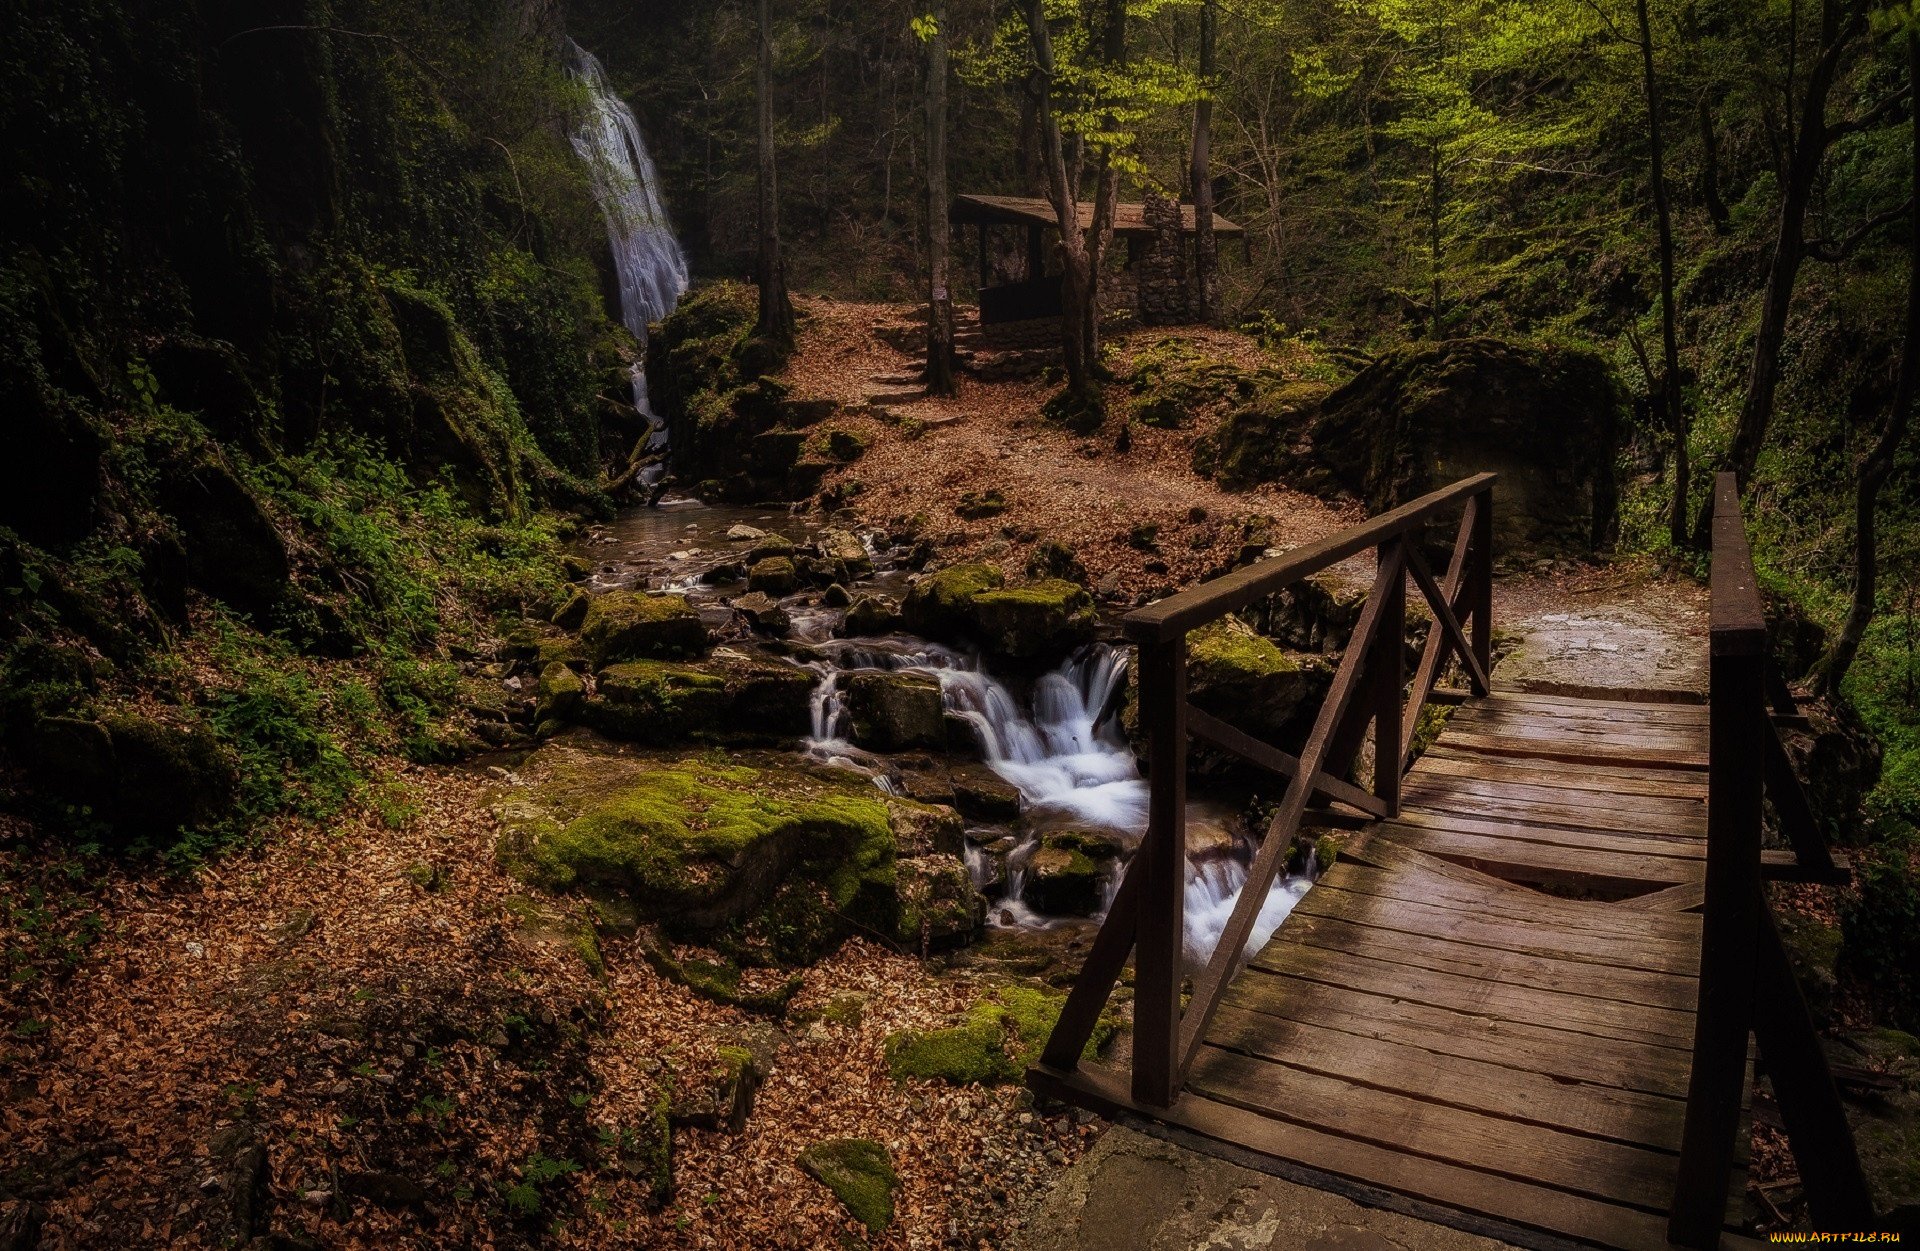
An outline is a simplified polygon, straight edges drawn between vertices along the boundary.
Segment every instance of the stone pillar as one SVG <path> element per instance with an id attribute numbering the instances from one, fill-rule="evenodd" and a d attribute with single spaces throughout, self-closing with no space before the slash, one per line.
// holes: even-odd
<path id="1" fill-rule="evenodd" d="M 1184 233 L 1181 227 L 1181 206 L 1150 188 L 1143 201 L 1143 219 L 1150 233 L 1138 267 L 1138 310 L 1142 323 L 1152 325 L 1177 324 L 1189 320 L 1188 269 Z"/>

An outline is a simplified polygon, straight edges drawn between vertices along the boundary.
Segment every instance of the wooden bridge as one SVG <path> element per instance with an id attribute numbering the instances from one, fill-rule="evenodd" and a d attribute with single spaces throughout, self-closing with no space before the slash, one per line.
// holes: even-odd
<path id="1" fill-rule="evenodd" d="M 1788 690 L 1768 673 L 1761 606 L 1732 476 L 1716 483 L 1709 698 L 1700 705 L 1503 691 L 1491 682 L 1493 475 L 1459 482 L 1331 538 L 1247 567 L 1134 613 L 1125 624 L 1140 648 L 1141 720 L 1150 734 L 1151 824 L 1029 1084 L 1068 1102 L 1163 1123 L 1183 1139 L 1270 1171 L 1528 1246 L 1701 1247 L 1740 1242 L 1754 1058 L 1769 1076 L 1819 1229 L 1869 1230 L 1875 1220 L 1839 1100 L 1762 891 L 1765 879 L 1846 880 L 1820 838 L 1775 726 L 1798 716 Z M 1259 741 L 1187 703 L 1184 643 L 1189 632 L 1371 548 L 1378 572 L 1332 685 L 1299 758 Z M 1217 950 L 1204 969 L 1182 968 L 1186 753 L 1192 735 L 1290 779 Z M 1302 824 L 1340 815 L 1364 827 L 1261 951 L 1241 961 L 1259 909 Z M 1081 1051 L 1131 954 L 1135 989 L 1129 1071 L 1080 1062 Z M 1405 672 L 1408 582 L 1433 616 L 1412 674 Z M 1444 573 L 1430 571 L 1427 530 L 1456 511 L 1462 514 Z M 1443 732 L 1415 759 L 1415 731 L 1429 702 L 1449 706 Z M 1349 780 L 1370 729 L 1376 767 L 1370 788 Z M 1763 805 L 1771 803 L 1789 848 L 1763 850 Z"/>

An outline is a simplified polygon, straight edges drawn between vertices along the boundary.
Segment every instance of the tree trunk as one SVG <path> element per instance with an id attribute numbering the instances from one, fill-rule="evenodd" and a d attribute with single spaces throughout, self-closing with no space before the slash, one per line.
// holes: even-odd
<path id="1" fill-rule="evenodd" d="M 1202 92 L 1195 105 L 1189 175 L 1196 227 L 1193 296 L 1193 316 L 1203 323 L 1212 323 L 1219 315 L 1217 295 L 1217 241 L 1213 231 L 1214 204 L 1210 160 L 1212 105 L 1212 79 L 1215 72 L 1217 0 L 1203 0 L 1200 11 L 1198 74 Z"/>
<path id="2" fill-rule="evenodd" d="M 1916 206 L 1909 213 L 1909 282 L 1903 350 L 1892 408 L 1873 448 L 1859 466 L 1856 484 L 1856 516 L 1855 577 L 1848 614 L 1842 627 L 1810 675 L 1815 689 L 1827 694 L 1838 693 L 1877 607 L 1877 555 L 1876 510 L 1879 494 L 1894 468 L 1896 455 L 1907 429 L 1920 385 L 1920 107 L 1911 111 L 1915 158 L 1910 167 Z M 1920 85 L 1920 30 L 1910 30 L 1906 38 L 1910 88 Z"/>
<path id="3" fill-rule="evenodd" d="M 1701 190 L 1703 205 L 1716 235 L 1725 236 L 1731 232 L 1730 213 L 1720 190 L 1717 140 L 1712 107 L 1706 95 L 1702 93 L 1697 106 L 1702 148 L 1702 179 Z"/>
<path id="4" fill-rule="evenodd" d="M 1798 275 L 1806 254 L 1805 219 L 1832 135 L 1826 116 L 1827 102 L 1844 53 L 1865 19 L 1861 0 L 1822 0 L 1821 51 L 1807 77 L 1797 135 L 1790 135 L 1784 165 L 1781 207 L 1745 395 L 1729 455 L 1729 463 L 1743 491 L 1749 482 L 1765 442 L 1774 407 L 1783 347 Z M 1696 522 L 1692 542 L 1702 549 L 1710 544 L 1712 509 L 1710 496 Z"/>
<path id="5" fill-rule="evenodd" d="M 1689 423 L 1684 401 L 1677 342 L 1674 284 L 1674 251 L 1668 190 L 1665 177 L 1659 100 L 1647 0 L 1635 0 L 1641 45 L 1644 92 L 1647 108 L 1651 182 L 1656 215 L 1660 267 L 1663 368 L 1660 390 L 1674 457 L 1672 492 L 1669 513 L 1670 538 L 1676 549 L 1688 543 Z"/>
<path id="6" fill-rule="evenodd" d="M 794 312 L 787 289 L 779 233 L 772 91 L 772 38 L 769 0 L 758 0 L 758 43 L 756 75 L 758 151 L 758 316 L 755 333 L 783 350 L 791 349 L 794 333 Z"/>
<path id="7" fill-rule="evenodd" d="M 1051 39 L 1046 20 L 1044 0 L 1027 0 L 1025 10 L 1036 67 L 1036 123 L 1042 150 L 1042 168 L 1061 237 L 1062 275 L 1062 337 L 1067 379 L 1061 412 L 1073 425 L 1096 428 L 1104 415 L 1102 397 L 1094 372 L 1095 363 L 1087 353 L 1084 329 L 1092 296 L 1091 274 L 1085 235 L 1078 222 L 1076 188 L 1069 175 L 1061 129 L 1051 101 L 1055 70 Z"/>
<path id="8" fill-rule="evenodd" d="M 1428 220 L 1430 239 L 1430 320 L 1429 339 L 1436 341 L 1441 340 L 1442 302 L 1443 194 L 1442 155 L 1437 140 L 1431 146 L 1430 190 Z"/>
<path id="9" fill-rule="evenodd" d="M 1097 370 L 1100 357 L 1100 324 L 1105 255 L 1112 241 L 1119 180 L 1119 172 L 1109 149 L 1101 146 L 1093 218 L 1088 240 L 1089 295 L 1082 325 L 1083 351 Z M 1106 0 L 1103 28 L 1103 60 L 1108 68 L 1118 70 L 1126 60 L 1125 23 L 1125 0 Z M 1107 124 L 1110 129 L 1118 122 L 1109 114 Z"/>
<path id="10" fill-rule="evenodd" d="M 947 154 L 947 83 L 949 68 L 945 0 L 936 0 L 932 7 L 933 30 L 927 41 L 926 123 L 927 127 L 927 215 L 930 256 L 930 275 L 926 377 L 928 393 L 947 398 L 955 394 L 954 315 L 950 284 L 950 235 Z"/>

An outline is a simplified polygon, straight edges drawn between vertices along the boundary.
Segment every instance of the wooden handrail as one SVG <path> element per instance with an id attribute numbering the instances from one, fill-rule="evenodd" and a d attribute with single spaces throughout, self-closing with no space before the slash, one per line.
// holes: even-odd
<path id="1" fill-rule="evenodd" d="M 1491 657 L 1492 474 L 1480 474 L 1437 490 L 1350 529 L 1222 576 L 1127 616 L 1123 626 L 1139 646 L 1139 718 L 1148 735 L 1149 825 L 1042 1054 L 1042 1065 L 1063 1072 L 1074 1068 L 1131 951 L 1136 965 L 1131 1094 L 1143 1106 L 1167 1107 L 1177 1098 L 1190 1064 L 1313 797 L 1342 803 L 1375 817 L 1395 815 L 1412 731 L 1449 657 L 1456 657 L 1472 690 L 1485 694 Z M 1188 704 L 1187 635 L 1258 599 L 1277 593 L 1370 547 L 1377 551 L 1376 578 L 1306 744 L 1298 758 Z M 1267 828 L 1214 953 L 1194 979 L 1191 1000 L 1182 1012 L 1185 855 L 1186 756 L 1189 736 L 1204 739 L 1289 780 L 1280 807 Z M 1403 667 L 1408 578 L 1434 612 L 1410 696 Z M 1435 578 L 1416 547 L 1430 521 L 1463 503 L 1461 522 L 1444 576 Z M 1344 779 L 1368 728 L 1374 735 L 1376 764 L 1372 792 Z"/>
<path id="2" fill-rule="evenodd" d="M 1803 999 L 1792 977 L 1762 891 L 1764 801 L 1770 790 L 1806 867 L 1813 873 L 1835 870 L 1778 740 L 1770 709 L 1765 618 L 1733 473 L 1721 473 L 1716 480 L 1713 522 L 1709 720 L 1708 833 L 1698 997 L 1688 1101 L 1667 1234 L 1674 1243 L 1699 1248 L 1716 1247 L 1726 1218 L 1727 1187 L 1741 1115 L 1750 1034 L 1756 1035 L 1782 1111 L 1817 1227 L 1868 1230 L 1874 1218 L 1858 1157 Z"/>
<path id="3" fill-rule="evenodd" d="M 1381 514 L 1364 523 L 1215 578 L 1129 614 L 1121 624 L 1135 641 L 1162 641 L 1186 634 L 1223 616 L 1389 540 L 1411 534 L 1462 500 L 1489 493 L 1497 475 L 1486 472 L 1461 480 Z"/>

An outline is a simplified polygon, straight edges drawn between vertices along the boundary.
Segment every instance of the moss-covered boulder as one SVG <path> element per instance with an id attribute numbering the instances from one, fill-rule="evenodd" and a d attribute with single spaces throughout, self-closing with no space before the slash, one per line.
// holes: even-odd
<path id="1" fill-rule="evenodd" d="M 803 1171 L 829 1189 L 853 1218 L 865 1226 L 869 1233 L 877 1235 L 891 1222 L 894 1212 L 894 1192 L 900 1186 L 886 1149 L 881 1143 L 866 1139 L 842 1138 L 822 1141 L 811 1145 L 802 1152 L 798 1162 Z"/>
<path id="2" fill-rule="evenodd" d="M 902 856 L 917 856 L 935 854 L 959 856 L 965 845 L 965 822 L 958 811 L 946 805 L 922 802 L 908 798 L 893 797 L 888 802 L 890 817 Z"/>
<path id="3" fill-rule="evenodd" d="M 608 895 L 629 901 L 643 917 L 695 932 L 758 924 L 781 957 L 804 960 L 826 949 L 849 924 L 891 931 L 895 918 L 894 840 L 884 795 L 855 777 L 773 761 L 663 760 L 629 757 L 556 743 L 542 750 L 521 769 L 523 786 L 498 798 L 495 809 L 505 827 L 499 854 L 511 872 L 545 889 Z"/>
<path id="4" fill-rule="evenodd" d="M 683 595 L 654 595 L 631 591 L 612 591 L 594 598 L 582 621 L 581 639 L 596 667 L 631 660 L 703 654 L 708 644 L 708 631 Z"/>
<path id="5" fill-rule="evenodd" d="M 34 763 L 33 782 L 43 794 L 89 813 L 104 826 L 100 831 L 110 842 L 172 845 L 186 832 L 208 828 L 226 817 L 239 780 L 236 766 L 207 725 L 184 716 L 171 721 L 135 712 L 115 712 L 94 720 L 54 716 L 38 721 L 25 746 L 25 756 Z"/>
<path id="6" fill-rule="evenodd" d="M 592 603 L 592 597 L 584 590 L 575 588 L 555 611 L 551 619 L 553 624 L 566 631 L 578 631 L 584 623 Z"/>
<path id="7" fill-rule="evenodd" d="M 582 679 L 566 664 L 554 660 L 544 667 L 539 677 L 537 691 L 536 721 L 543 724 L 552 721 L 570 721 L 576 718 L 586 699 L 586 686 Z"/>
<path id="8" fill-rule="evenodd" d="M 1227 616 L 1188 636 L 1189 698 L 1201 709 L 1228 720 L 1256 735 L 1281 736 L 1304 711 L 1311 715 L 1331 681 L 1331 668 L 1319 657 L 1287 652 L 1236 617 Z"/>
<path id="9" fill-rule="evenodd" d="M 749 568 L 747 581 L 749 590 L 775 596 L 791 594 L 798 586 L 799 575 L 795 560 L 785 556 L 771 556 L 753 563 Z"/>
<path id="10" fill-rule="evenodd" d="M 862 594 L 853 599 L 846 612 L 841 633 L 849 637 L 876 637 L 891 633 L 899 627 L 901 620 L 899 603 L 886 595 Z"/>
<path id="11" fill-rule="evenodd" d="M 899 908 L 895 933 L 896 941 L 910 950 L 929 951 L 944 949 L 970 941 L 984 922 L 984 903 L 974 888 L 964 862 L 957 855 L 943 854 L 900 859 L 896 863 L 896 888 Z"/>
<path id="12" fill-rule="evenodd" d="M 1054 916 L 1093 916 L 1098 912 L 1103 899 L 1106 869 L 1102 860 L 1089 855 L 1077 839 L 1050 837 L 1032 852 L 1026 863 L 1022 899 L 1028 906 L 1041 913 Z"/>
<path id="13" fill-rule="evenodd" d="M 941 640 L 974 642 L 995 656 L 1020 661 L 1057 657 L 1092 638 L 1098 619 L 1087 589 L 1064 579 L 1046 579 L 1019 587 L 1007 588 L 999 568 L 986 564 L 959 564 L 926 576 L 911 589 L 901 614 L 908 629 Z"/>
<path id="14" fill-rule="evenodd" d="M 609 666 L 598 673 L 596 695 L 581 708 L 581 720 L 604 734 L 657 747 L 688 742 L 775 744 L 803 737 L 811 727 L 812 674 L 782 660 L 724 648 L 706 660 L 695 664 L 640 660 Z"/>
<path id="15" fill-rule="evenodd" d="M 908 630 L 930 637 L 949 639 L 963 635 L 972 627 L 972 602 L 977 595 L 1004 586 L 1004 577 L 998 567 L 983 562 L 950 566 L 924 576 L 912 587 L 901 609 L 901 618 Z"/>
<path id="16" fill-rule="evenodd" d="M 1059 657 L 1093 638 L 1097 620 L 1092 598 L 1083 586 L 1061 579 L 1047 579 L 1023 587 L 988 590 L 972 597 L 973 627 L 978 642 L 992 654 L 1018 660 L 1050 659 Z"/>
<path id="17" fill-rule="evenodd" d="M 845 699 L 854 741 L 859 745 L 876 751 L 899 751 L 943 746 L 946 732 L 944 708 L 939 680 L 928 675 L 904 672 L 863 672 L 850 675 L 844 680 Z"/>
<path id="18" fill-rule="evenodd" d="M 1376 514 L 1475 471 L 1500 472 L 1500 507 L 1495 510 L 1496 544 L 1503 551 L 1526 545 L 1586 547 L 1604 541 L 1615 514 L 1614 448 L 1625 418 L 1625 395 L 1607 360 L 1585 349 L 1470 338 L 1410 346 L 1385 354 L 1340 388 L 1320 392 L 1298 387 L 1270 388 L 1232 413 L 1194 447 L 1195 467 L 1231 486 L 1278 479 L 1315 492 L 1358 496 Z"/>
<path id="19" fill-rule="evenodd" d="M 1009 985 L 996 989 L 972 1007 L 958 1026 L 929 1030 L 903 1030 L 887 1036 L 884 1050 L 890 1074 L 896 1079 L 940 1079 L 956 1084 L 997 1084 L 1021 1081 L 1028 1066 L 1035 1061 L 1057 1022 L 1065 997 L 1026 986 Z M 1114 1034 L 1114 1022 L 1102 1017 L 1083 1050 L 1083 1058 L 1093 1060 Z"/>
<path id="20" fill-rule="evenodd" d="M 954 806 L 967 818 L 988 822 L 1011 821 L 1020 815 L 1022 798 L 1019 789 L 982 763 L 954 767 L 948 771 L 947 779 Z"/>

